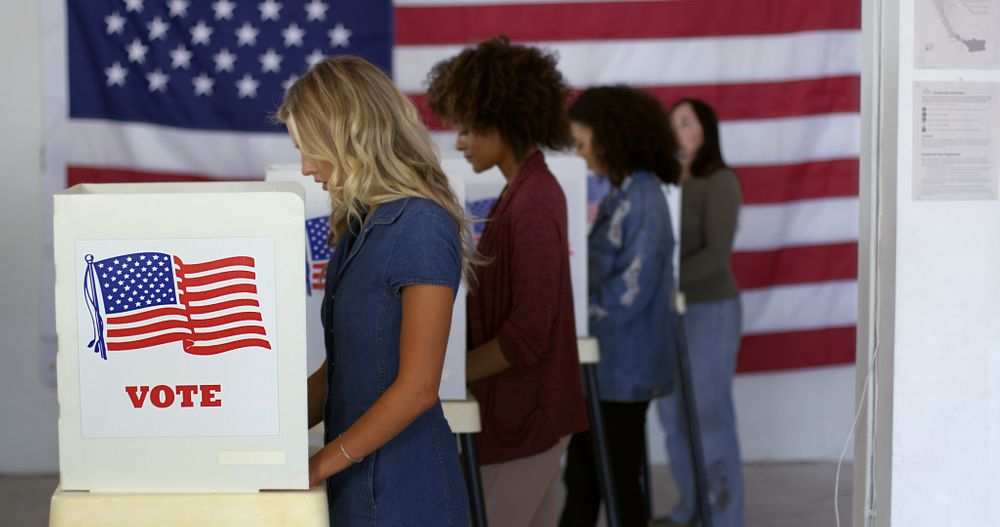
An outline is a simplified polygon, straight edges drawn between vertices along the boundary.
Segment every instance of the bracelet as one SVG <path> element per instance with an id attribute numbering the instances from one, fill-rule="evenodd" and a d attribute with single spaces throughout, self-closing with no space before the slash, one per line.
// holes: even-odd
<path id="1" fill-rule="evenodd" d="M 337 436 L 339 448 L 342 453 L 346 459 L 355 464 L 357 464 L 363 461 L 364 457 L 359 458 L 355 458 L 350 454 L 348 452 L 344 446 L 341 440 L 342 434 Z"/>

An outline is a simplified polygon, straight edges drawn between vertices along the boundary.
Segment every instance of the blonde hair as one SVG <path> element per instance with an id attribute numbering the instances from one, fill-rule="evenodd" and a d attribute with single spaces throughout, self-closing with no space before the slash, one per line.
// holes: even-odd
<path id="1" fill-rule="evenodd" d="M 320 61 L 289 88 L 277 113 L 277 118 L 286 124 L 303 156 L 332 165 L 332 173 L 327 187 L 332 206 L 330 225 L 334 237 L 339 240 L 353 221 L 360 220 L 363 214 L 379 205 L 407 197 L 425 198 L 439 205 L 455 220 L 462 243 L 462 269 L 467 282 L 473 278 L 472 266 L 484 263 L 476 252 L 468 218 L 440 165 L 428 132 L 412 102 L 400 92 L 386 75 L 367 61 L 355 56 L 340 56 Z"/>

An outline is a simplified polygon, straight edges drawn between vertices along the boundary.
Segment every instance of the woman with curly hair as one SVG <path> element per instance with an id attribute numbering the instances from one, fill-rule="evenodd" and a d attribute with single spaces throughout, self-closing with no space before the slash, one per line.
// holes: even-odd
<path id="1" fill-rule="evenodd" d="M 640 485 L 645 447 L 645 417 L 651 399 L 668 393 L 673 386 L 677 349 L 674 329 L 677 315 L 672 306 L 675 289 L 671 259 L 675 243 L 668 208 L 661 185 L 677 182 L 680 169 L 674 157 L 675 144 L 666 113 L 655 97 L 621 85 L 586 89 L 570 107 L 571 131 L 578 152 L 592 172 L 609 179 L 613 188 L 600 204 L 589 238 L 588 256 L 589 328 L 599 342 L 601 357 L 597 367 L 600 400 L 619 509 L 618 515 L 622 525 L 647 525 L 649 515 Z M 574 435 L 570 443 L 565 474 L 567 498 L 560 524 L 566 526 L 594 526 L 597 520 L 601 497 L 589 432 Z"/>
<path id="2" fill-rule="evenodd" d="M 560 149 L 569 145 L 568 124 L 563 104 L 569 92 L 553 56 L 531 47 L 512 45 L 504 36 L 487 40 L 435 66 L 430 76 L 429 101 L 432 110 L 458 130 L 457 146 L 477 173 L 498 166 L 508 183 L 488 216 L 477 250 L 492 263 L 476 269 L 477 284 L 469 295 L 467 377 L 481 410 L 482 430 L 478 436 L 488 520 L 494 526 L 542 526 L 555 524 L 559 510 L 556 498 L 560 461 L 572 434 L 587 428 L 579 370 L 569 264 L 567 208 L 561 188 L 547 167 L 541 147 Z"/>
<path id="3" fill-rule="evenodd" d="M 325 423 L 325 446 L 308 460 L 310 485 L 326 483 L 331 525 L 469 525 L 468 500 L 460 469 L 457 448 L 437 397 L 451 322 L 452 304 L 462 276 L 479 259 L 474 253 L 464 212 L 436 158 L 432 143 L 415 107 L 378 68 L 357 57 L 341 56 L 318 63 L 290 87 L 277 114 L 302 156 L 302 174 L 322 184 L 332 203 L 330 222 L 338 246 L 327 270 L 322 312 L 327 360 L 308 380 L 308 424 Z"/>

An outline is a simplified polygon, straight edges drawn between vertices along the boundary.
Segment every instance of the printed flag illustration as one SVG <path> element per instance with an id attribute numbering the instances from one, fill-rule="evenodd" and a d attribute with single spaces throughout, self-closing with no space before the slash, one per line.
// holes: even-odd
<path id="1" fill-rule="evenodd" d="M 214 355 L 242 348 L 272 349 L 263 324 L 257 285 L 254 258 L 246 256 L 237 256 L 196 263 L 186 263 L 178 256 L 160 252 L 136 252 L 98 260 L 92 255 L 86 255 L 87 268 L 84 280 L 84 295 L 93 323 L 94 336 L 87 346 L 106 360 L 108 352 L 134 351 L 174 342 L 180 343 L 186 353 L 194 355 Z"/>
<path id="2" fill-rule="evenodd" d="M 309 246 L 309 253 L 307 259 L 307 291 L 310 296 L 314 290 L 321 291 L 325 289 L 325 275 L 326 267 L 333 253 L 333 249 L 328 243 L 330 232 L 329 219 L 326 215 L 306 220 L 306 230 Z"/>

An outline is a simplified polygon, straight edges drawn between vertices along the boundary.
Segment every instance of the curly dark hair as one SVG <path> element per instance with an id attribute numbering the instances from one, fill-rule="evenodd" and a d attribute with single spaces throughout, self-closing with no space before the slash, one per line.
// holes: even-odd
<path id="1" fill-rule="evenodd" d="M 508 37 L 501 35 L 483 41 L 474 47 L 466 49 L 456 56 L 436 64 L 428 76 L 428 103 L 433 112 L 443 119 L 476 132 L 486 132 L 494 128 L 518 158 L 523 158 L 533 146 L 561 150 L 572 145 L 564 106 L 571 90 L 557 67 L 557 56 L 533 47 L 511 44 Z"/>
<path id="2" fill-rule="evenodd" d="M 679 180 L 680 166 L 676 158 L 677 146 L 666 111 L 657 99 L 645 92 L 625 86 L 607 86 L 590 88 L 582 92 L 569 108 L 569 118 L 592 129 L 593 134 L 591 146 L 597 159 L 608 171 L 607 175 L 615 186 L 620 186 L 629 174 L 645 170 L 653 172 L 665 183 L 675 183 Z"/>

